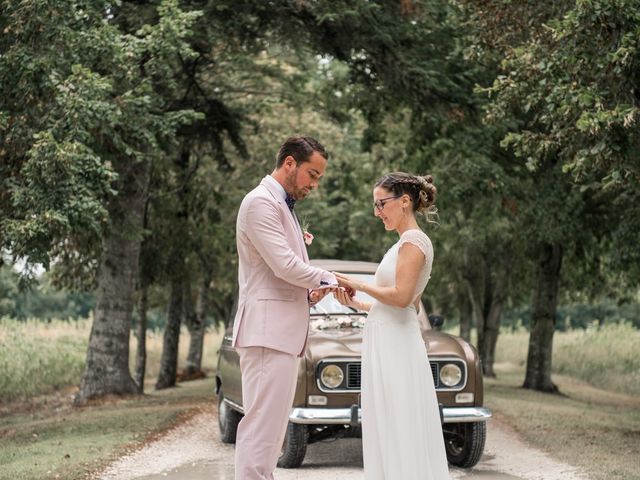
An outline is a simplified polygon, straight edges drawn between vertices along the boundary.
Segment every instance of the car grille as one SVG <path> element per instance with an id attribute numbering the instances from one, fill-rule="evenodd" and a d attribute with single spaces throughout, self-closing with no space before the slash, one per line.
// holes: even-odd
<path id="1" fill-rule="evenodd" d="M 346 365 L 346 388 L 356 390 L 361 388 L 361 363 L 350 363 Z M 435 387 L 437 388 L 440 386 L 438 373 L 439 367 L 437 363 L 431 361 L 431 369 L 433 377 Z"/>
<path id="2" fill-rule="evenodd" d="M 439 377 L 439 366 L 438 364 L 434 362 L 430 362 L 431 369 L 435 388 L 437 388 L 440 386 Z"/>
<path id="3" fill-rule="evenodd" d="M 347 366 L 347 389 L 360 389 L 361 383 L 361 363 L 348 363 Z"/>

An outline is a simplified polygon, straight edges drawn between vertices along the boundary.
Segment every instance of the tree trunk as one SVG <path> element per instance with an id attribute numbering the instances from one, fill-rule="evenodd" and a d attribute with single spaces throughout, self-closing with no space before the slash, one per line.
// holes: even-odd
<path id="1" fill-rule="evenodd" d="M 476 347 L 482 363 L 483 373 L 484 374 L 486 367 L 486 353 L 485 349 L 486 345 L 485 340 L 485 325 L 486 319 L 485 315 L 483 298 L 484 296 L 484 280 L 483 278 L 481 284 L 469 285 L 469 296 L 472 307 L 473 317 L 477 332 Z"/>
<path id="2" fill-rule="evenodd" d="M 464 293 L 460 295 L 459 303 L 460 315 L 460 335 L 465 341 L 470 342 L 471 340 L 471 334 L 473 311 L 473 307 L 468 293 L 464 291 Z"/>
<path id="3" fill-rule="evenodd" d="M 484 376 L 496 378 L 494 367 L 496 347 L 500 329 L 502 305 L 504 300 L 503 296 L 504 290 L 500 290 L 496 285 L 489 311 L 484 324 L 485 326 L 482 362 Z"/>
<path id="4" fill-rule="evenodd" d="M 155 389 L 162 389 L 175 386 L 177 374 L 178 354 L 181 320 L 183 309 L 183 280 L 184 260 L 180 259 L 175 263 L 172 262 L 176 269 L 171 281 L 171 291 L 168 309 L 167 321 L 164 333 L 160 370 Z"/>
<path id="5" fill-rule="evenodd" d="M 136 383 L 138 386 L 139 393 L 144 393 L 144 383 L 146 367 L 146 340 L 147 322 L 148 300 L 148 288 L 144 286 L 141 290 L 141 296 L 139 304 L 139 322 L 137 328 L 137 350 L 136 355 L 135 378 Z"/>
<path id="6" fill-rule="evenodd" d="M 542 246 L 539 259 L 537 281 L 533 302 L 530 337 L 525 380 L 523 386 L 525 388 L 548 392 L 557 392 L 558 388 L 551 380 L 553 337 L 554 333 L 558 288 L 563 252 L 562 245 L 558 243 L 547 243 Z"/>
<path id="7" fill-rule="evenodd" d="M 178 209 L 175 218 L 175 233 L 168 264 L 170 269 L 169 275 L 171 292 L 168 309 L 167 321 L 164 333 L 160 372 L 156 385 L 156 390 L 175 386 L 177 378 L 178 353 L 181 325 L 185 302 L 184 293 L 186 279 L 186 257 L 188 253 L 188 214 L 189 170 L 190 155 L 189 146 L 185 144 L 176 159 L 175 163 L 178 181 L 178 187 L 176 191 Z"/>
<path id="8" fill-rule="evenodd" d="M 129 342 L 135 285 L 138 270 L 141 241 L 138 235 L 142 230 L 144 208 L 148 191 L 148 165 L 141 162 L 130 166 L 128 171 L 122 174 L 123 186 L 118 195 L 114 197 L 109 207 L 113 223 L 110 234 L 103 240 L 103 251 L 98 278 L 97 296 L 94 316 L 87 353 L 85 369 L 75 403 L 80 405 L 95 397 L 110 394 L 123 394 L 136 393 L 138 388 L 129 371 Z"/>
<path id="9" fill-rule="evenodd" d="M 189 379 L 205 377 L 202 371 L 202 357 L 205 329 L 205 320 L 203 315 L 204 311 L 202 306 L 204 291 L 208 286 L 204 285 L 199 289 L 198 296 L 198 305 L 194 310 L 191 289 L 191 279 L 187 278 L 185 282 L 185 298 L 184 302 L 185 310 L 185 320 L 190 336 L 190 341 L 186 367 L 185 372 L 185 378 Z"/>
<path id="10" fill-rule="evenodd" d="M 140 297 L 138 305 L 139 309 L 139 322 L 137 326 L 137 344 L 135 374 L 135 380 L 138 387 L 139 393 L 144 394 L 144 385 L 146 370 L 146 340 L 147 324 L 148 302 L 148 287 L 149 283 L 144 271 L 143 264 L 139 269 L 138 288 L 140 291 Z M 146 232 L 148 228 L 149 197 L 145 203 L 143 219 L 143 228 Z M 148 247 L 149 237 L 146 235 L 141 244 L 140 262 L 143 263 L 144 253 Z M 152 182 L 150 177 L 150 183 Z"/>
<path id="11" fill-rule="evenodd" d="M 495 377 L 494 365 L 495 361 L 495 351 L 500 327 L 502 306 L 506 297 L 506 286 L 507 272 L 495 273 L 493 267 L 488 259 L 484 259 L 480 264 L 475 267 L 475 272 L 466 275 L 468 285 L 469 301 L 472 307 L 473 317 L 476 323 L 477 337 L 477 349 L 482 362 L 483 374 L 488 377 Z"/>

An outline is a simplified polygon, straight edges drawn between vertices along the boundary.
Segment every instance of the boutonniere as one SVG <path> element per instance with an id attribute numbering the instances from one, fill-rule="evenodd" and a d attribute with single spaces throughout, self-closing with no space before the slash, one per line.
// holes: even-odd
<path id="1" fill-rule="evenodd" d="M 308 247 L 312 244 L 314 237 L 308 230 L 309 225 L 308 224 L 306 220 L 303 223 L 302 229 L 303 233 L 303 238 L 304 242 Z"/>
<path id="2" fill-rule="evenodd" d="M 306 230 L 303 232 L 303 236 L 304 242 L 307 246 L 310 246 L 312 243 L 314 238 L 313 234 L 312 234 Z"/>

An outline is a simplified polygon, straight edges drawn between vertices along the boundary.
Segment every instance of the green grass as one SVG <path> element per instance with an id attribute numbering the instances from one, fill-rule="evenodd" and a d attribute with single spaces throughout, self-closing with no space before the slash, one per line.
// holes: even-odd
<path id="1" fill-rule="evenodd" d="M 56 390 L 78 383 L 83 371 L 86 353 L 86 347 L 90 327 L 89 322 L 68 322 L 56 321 L 49 323 L 31 320 L 23 322 L 2 318 L 0 322 L 0 402 L 25 399 Z"/>
<path id="2" fill-rule="evenodd" d="M 68 321 L 57 320 L 45 322 L 35 320 L 19 321 L 7 318 L 0 318 L 0 403 L 23 401 L 39 395 L 50 394 L 79 384 L 83 371 L 91 325 L 90 320 Z M 147 336 L 147 378 L 152 379 L 158 376 L 162 346 L 162 332 L 148 331 Z M 216 354 L 221 340 L 221 333 L 210 329 L 205 336 L 205 342 L 202 367 L 206 371 L 215 371 Z M 188 333 L 182 329 L 179 353 L 179 369 L 185 364 L 188 346 Z M 133 371 L 136 340 L 132 335 L 130 347 L 130 363 Z"/>
<path id="3" fill-rule="evenodd" d="M 177 388 L 154 392 L 148 395 L 108 401 L 101 404 L 82 408 L 72 408 L 68 402 L 36 410 L 32 413 L 9 416 L 0 419 L 0 480 L 64 479 L 75 480 L 86 478 L 87 473 L 97 471 L 128 450 L 139 445 L 159 431 L 167 428 L 186 412 L 214 403 L 214 379 L 210 378 L 181 384 Z"/>
<path id="4" fill-rule="evenodd" d="M 594 328 L 554 333 L 553 346 L 552 369 L 553 373 L 566 375 L 582 380 L 602 389 L 640 396 L 640 331 L 629 323 L 606 325 L 600 329 Z M 529 337 L 528 330 L 521 328 L 514 331 L 502 329 L 499 336 L 496 351 L 496 363 L 508 363 L 522 367 L 526 365 Z M 450 329 L 449 333 L 458 334 L 457 329 Z M 472 335 L 472 342 L 475 342 L 475 335 Z"/>
<path id="5" fill-rule="evenodd" d="M 559 336 L 560 345 L 554 352 L 553 362 L 555 366 L 554 371 L 562 374 L 581 379 L 601 388 L 640 396 L 640 331 L 629 324 L 615 324 L 604 327 L 600 330 L 594 330 L 572 332 L 570 342 L 564 342 L 564 335 Z"/>
<path id="6" fill-rule="evenodd" d="M 582 469 L 594 480 L 640 480 L 640 397 L 595 388 L 585 382 L 561 375 L 554 375 L 553 380 L 560 388 L 562 395 L 547 394 L 520 388 L 524 378 L 524 368 L 510 363 L 496 364 L 497 379 L 485 379 L 485 404 L 494 411 L 495 416 L 510 423 L 527 442 L 550 453 L 553 457 Z"/>

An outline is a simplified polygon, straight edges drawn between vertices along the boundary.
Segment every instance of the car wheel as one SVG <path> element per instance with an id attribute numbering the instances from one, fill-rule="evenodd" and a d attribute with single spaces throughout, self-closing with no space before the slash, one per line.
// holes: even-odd
<path id="1" fill-rule="evenodd" d="M 238 425 L 242 417 L 242 415 L 229 406 L 224 400 L 224 396 L 222 390 L 218 393 L 218 420 L 221 439 L 223 443 L 235 443 Z"/>
<path id="2" fill-rule="evenodd" d="M 476 465 L 482 456 L 486 439 L 486 422 L 474 422 L 472 423 L 467 423 L 445 424 L 444 437 L 447 456 L 449 463 L 456 466 L 464 468 L 470 468 Z"/>
<path id="3" fill-rule="evenodd" d="M 298 468 L 302 463 L 306 453 L 308 438 L 308 429 L 306 425 L 295 424 L 289 421 L 287 428 L 287 432 L 283 444 L 280 457 L 277 464 L 281 468 Z"/>

